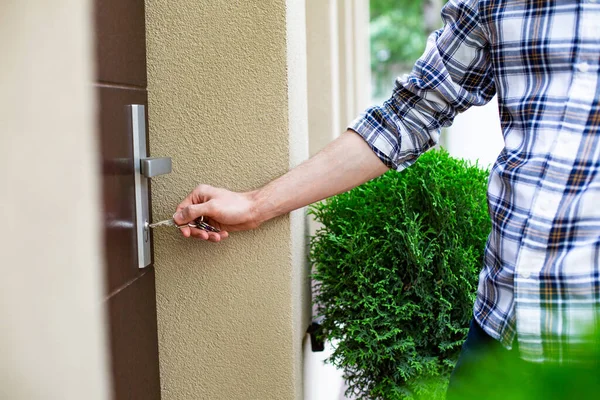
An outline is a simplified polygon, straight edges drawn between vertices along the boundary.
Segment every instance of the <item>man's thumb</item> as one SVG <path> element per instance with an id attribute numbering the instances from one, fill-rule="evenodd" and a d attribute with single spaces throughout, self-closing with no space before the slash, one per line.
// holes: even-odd
<path id="1" fill-rule="evenodd" d="M 175 214 L 173 217 L 176 223 L 180 225 L 190 222 L 201 216 L 207 216 L 209 208 L 208 203 L 203 203 L 197 204 L 190 205 Z"/>

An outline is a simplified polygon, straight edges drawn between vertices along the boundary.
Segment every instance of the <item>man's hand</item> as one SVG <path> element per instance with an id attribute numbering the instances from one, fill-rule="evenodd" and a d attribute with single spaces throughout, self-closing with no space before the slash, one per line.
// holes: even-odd
<path id="1" fill-rule="evenodd" d="M 388 168 L 381 161 L 361 137 L 352 131 L 348 131 L 332 142 L 315 156 L 257 191 L 245 193 L 238 193 L 205 185 L 198 186 L 178 207 L 174 219 L 179 225 L 188 223 L 203 215 L 208 223 L 220 229 L 220 233 L 207 232 L 196 228 L 182 227 L 181 231 L 186 238 L 191 236 L 210 241 L 217 242 L 228 237 L 228 232 L 252 229 L 257 227 L 263 222 L 331 196 L 351 189 L 386 172 Z"/>
<path id="2" fill-rule="evenodd" d="M 218 242 L 228 237 L 228 232 L 253 229 L 260 225 L 253 209 L 253 193 L 237 193 L 207 185 L 199 185 L 178 206 L 174 219 L 178 225 L 186 224 L 203 215 L 207 223 L 221 230 L 219 233 L 211 232 L 195 228 L 185 227 L 179 228 L 185 237 L 193 237 L 214 242 Z"/>

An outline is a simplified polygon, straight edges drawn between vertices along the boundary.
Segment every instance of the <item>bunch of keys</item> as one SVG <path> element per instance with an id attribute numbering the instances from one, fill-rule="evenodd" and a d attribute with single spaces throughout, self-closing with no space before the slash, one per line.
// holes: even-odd
<path id="1" fill-rule="evenodd" d="M 173 226 L 179 228 L 189 226 L 189 227 L 201 229 L 210 232 L 220 233 L 219 229 L 205 222 L 203 216 L 202 216 L 195 219 L 194 221 L 187 224 L 177 225 L 173 218 L 172 218 L 154 223 L 148 225 L 151 229 L 160 226 Z"/>

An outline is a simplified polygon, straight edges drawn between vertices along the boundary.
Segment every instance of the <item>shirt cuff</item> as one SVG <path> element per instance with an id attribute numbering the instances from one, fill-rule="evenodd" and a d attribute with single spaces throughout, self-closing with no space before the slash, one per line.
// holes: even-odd
<path id="1" fill-rule="evenodd" d="M 400 147 L 400 135 L 395 135 L 384 128 L 386 117 L 384 107 L 376 106 L 368 109 L 353 121 L 347 128 L 353 131 L 363 138 L 372 150 L 387 167 L 401 171 L 406 167 L 401 163 L 397 163 L 393 154 L 397 154 Z"/>
<path id="2" fill-rule="evenodd" d="M 351 123 L 348 128 L 361 136 L 385 165 L 396 170 L 401 171 L 414 164 L 420 155 L 435 146 L 437 142 L 428 135 L 428 141 L 423 140 L 424 138 L 411 131 L 403 122 L 401 117 L 393 112 L 386 101 L 382 106 L 375 106 L 368 109 Z"/>

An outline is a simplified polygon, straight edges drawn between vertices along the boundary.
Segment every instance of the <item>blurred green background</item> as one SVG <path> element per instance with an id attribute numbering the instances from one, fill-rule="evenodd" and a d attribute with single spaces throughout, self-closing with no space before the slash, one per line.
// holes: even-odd
<path id="1" fill-rule="evenodd" d="M 439 13 L 446 0 L 370 0 L 370 35 L 372 86 L 373 90 L 372 97 L 374 103 L 380 103 L 389 97 L 394 85 L 395 78 L 410 71 L 414 63 L 423 52 L 429 34 L 443 25 Z"/>

